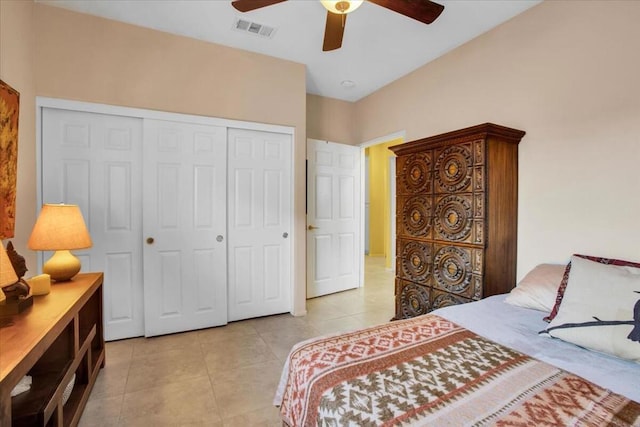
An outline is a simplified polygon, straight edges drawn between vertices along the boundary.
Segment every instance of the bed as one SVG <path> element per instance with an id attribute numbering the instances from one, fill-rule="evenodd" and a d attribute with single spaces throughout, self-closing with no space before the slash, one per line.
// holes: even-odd
<path id="1" fill-rule="evenodd" d="M 631 344 L 619 354 L 610 354 L 607 348 L 588 349 L 580 335 L 586 330 L 599 341 L 616 342 L 607 338 L 611 332 L 632 336 L 633 321 L 634 307 L 636 287 L 640 286 L 640 267 L 611 265 L 578 256 L 572 257 L 559 286 L 556 281 L 547 291 L 545 307 L 527 308 L 510 294 L 493 296 L 480 301 L 436 310 L 426 315 L 335 335 L 330 335 L 305 341 L 293 347 L 285 364 L 274 402 L 280 409 L 283 423 L 290 426 L 439 425 L 491 425 L 514 426 L 543 425 L 593 425 L 640 426 L 640 343 L 626 338 Z M 605 293 L 601 292 L 603 276 L 590 270 L 596 263 L 598 268 L 617 269 L 631 278 L 620 287 L 609 284 Z M 606 305 L 605 313 L 594 316 L 592 304 L 584 321 L 575 321 L 576 308 L 572 306 L 576 301 L 588 304 L 595 297 L 597 306 Z M 617 310 L 610 298 L 618 298 L 615 289 L 620 288 L 624 307 L 620 320 L 611 320 L 611 310 Z M 589 296 L 583 291 L 589 287 L 575 284 L 580 280 L 601 287 L 598 296 Z M 540 286 L 533 286 L 527 298 L 540 292 Z M 549 324 L 543 318 L 554 311 L 555 315 Z M 618 345 L 612 352 L 622 351 Z M 526 288 L 518 283 L 518 290 Z"/>

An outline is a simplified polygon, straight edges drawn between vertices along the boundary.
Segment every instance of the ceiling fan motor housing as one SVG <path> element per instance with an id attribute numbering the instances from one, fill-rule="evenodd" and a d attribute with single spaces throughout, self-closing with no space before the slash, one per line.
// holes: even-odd
<path id="1" fill-rule="evenodd" d="M 363 2 L 363 0 L 320 0 L 323 6 L 330 12 L 336 14 L 344 15 L 348 13 L 352 12 L 358 8 Z"/>
<path id="2" fill-rule="evenodd" d="M 335 6 L 337 10 L 338 10 L 343 13 L 346 13 L 350 6 L 349 2 L 344 0 L 342 1 L 338 1 Z"/>

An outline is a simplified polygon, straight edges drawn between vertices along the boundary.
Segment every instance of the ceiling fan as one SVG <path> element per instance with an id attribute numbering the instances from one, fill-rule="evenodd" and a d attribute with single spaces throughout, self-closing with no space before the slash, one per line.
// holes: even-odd
<path id="1" fill-rule="evenodd" d="M 320 0 L 323 5 L 327 10 L 327 15 L 323 46 L 323 51 L 329 51 L 337 49 L 341 47 L 346 19 L 346 14 L 353 11 L 362 4 L 363 0 Z M 370 2 L 426 24 L 430 24 L 440 15 L 444 8 L 444 6 L 429 0 L 369 0 Z M 234 8 L 241 12 L 246 12 L 286 1 L 287 0 L 233 0 L 232 4 Z"/>

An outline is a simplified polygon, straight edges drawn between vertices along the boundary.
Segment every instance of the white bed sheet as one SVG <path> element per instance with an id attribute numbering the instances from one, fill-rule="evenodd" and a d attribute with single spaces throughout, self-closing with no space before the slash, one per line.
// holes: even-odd
<path id="1" fill-rule="evenodd" d="M 599 385 L 640 403 L 640 364 L 604 354 L 588 350 L 566 342 L 539 334 L 548 324 L 543 320 L 544 312 L 518 307 L 505 303 L 506 294 L 489 297 L 477 302 L 447 307 L 431 312 L 450 320 L 482 336 L 587 379 Z"/>

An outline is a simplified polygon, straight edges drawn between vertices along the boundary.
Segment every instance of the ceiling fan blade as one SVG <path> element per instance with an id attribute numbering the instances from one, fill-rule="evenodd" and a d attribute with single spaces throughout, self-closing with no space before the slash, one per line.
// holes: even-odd
<path id="1" fill-rule="evenodd" d="M 232 2 L 232 6 L 237 10 L 241 12 L 245 12 L 250 11 L 282 2 L 287 0 L 236 0 Z"/>
<path id="2" fill-rule="evenodd" d="M 339 49 L 342 44 L 344 30 L 344 26 L 346 23 L 346 14 L 341 15 L 327 12 L 327 16 L 325 28 L 323 47 L 323 51 L 329 51 Z"/>
<path id="3" fill-rule="evenodd" d="M 432 23 L 442 13 L 444 6 L 429 0 L 369 0 L 370 2 L 391 10 L 408 17 L 427 24 Z"/>

